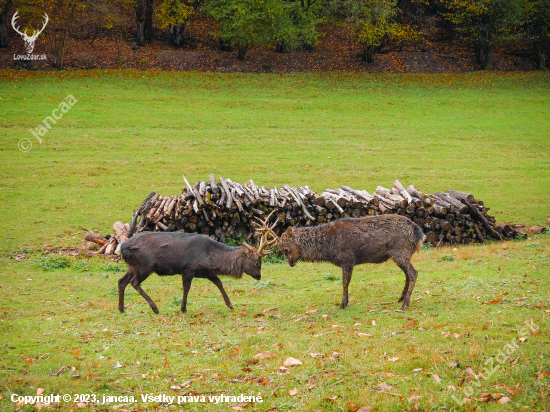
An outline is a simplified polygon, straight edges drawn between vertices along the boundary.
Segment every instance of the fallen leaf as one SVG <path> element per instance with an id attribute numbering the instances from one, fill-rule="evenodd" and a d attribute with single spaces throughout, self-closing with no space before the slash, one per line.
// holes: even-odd
<path id="1" fill-rule="evenodd" d="M 240 311 L 239 314 L 244 317 L 245 316 L 249 315 L 248 314 L 247 312 L 243 310 L 244 311 Z"/>
<path id="2" fill-rule="evenodd" d="M 544 370 L 543 371 L 538 373 L 538 379 L 541 380 L 545 378 L 545 377 L 550 375 L 550 373 L 548 371 Z"/>
<path id="3" fill-rule="evenodd" d="M 79 408 L 83 408 L 87 407 L 87 403 L 81 402 L 79 402 L 75 405 Z"/>
<path id="4" fill-rule="evenodd" d="M 44 389 L 42 388 L 37 388 L 37 392 L 36 395 L 38 396 L 43 394 L 44 393 Z"/>
<path id="5" fill-rule="evenodd" d="M 347 402 L 348 410 L 350 412 L 357 412 L 358 408 L 356 404 L 349 402 L 348 404 Z"/>
<path id="6" fill-rule="evenodd" d="M 457 333 L 453 333 L 453 337 L 458 340 L 459 339 L 461 335 Z"/>
<path id="7" fill-rule="evenodd" d="M 71 353 L 71 354 L 77 356 L 75 355 L 79 355 L 79 351 L 77 350 L 73 350 Z"/>
<path id="8" fill-rule="evenodd" d="M 537 328 L 533 330 L 532 335 L 538 335 L 540 332 L 540 327 L 537 327 Z"/>
<path id="9" fill-rule="evenodd" d="M 413 327 L 418 325 L 418 321 L 410 320 L 412 321 L 409 321 L 406 325 L 406 327 Z"/>
<path id="10" fill-rule="evenodd" d="M 509 397 L 505 396 L 503 397 L 499 400 L 496 402 L 500 404 L 505 404 L 511 401 L 511 399 Z"/>
<path id="11" fill-rule="evenodd" d="M 186 388 L 190 386 L 192 382 L 192 380 L 189 380 L 184 382 L 180 385 L 182 388 Z"/>
<path id="12" fill-rule="evenodd" d="M 115 368 L 121 368 L 125 365 L 122 365 L 118 360 L 116 364 L 114 367 Z"/>
<path id="13" fill-rule="evenodd" d="M 231 406 L 230 409 L 232 409 L 234 411 L 242 411 L 243 409 L 239 406 Z"/>
<path id="14" fill-rule="evenodd" d="M 292 357 L 289 357 L 284 361 L 283 366 L 287 367 L 300 366 L 304 364 L 299 360 Z"/>
<path id="15" fill-rule="evenodd" d="M 422 368 L 417 368 L 412 370 L 414 371 L 412 372 L 420 372 L 424 369 Z"/>
<path id="16" fill-rule="evenodd" d="M 522 392 L 522 389 L 520 388 L 514 388 L 506 386 L 506 391 L 511 394 L 516 394 Z"/>
<path id="17" fill-rule="evenodd" d="M 327 321 L 329 318 L 330 317 L 326 314 L 324 314 L 321 316 L 323 320 Z"/>
<path id="18" fill-rule="evenodd" d="M 172 385 L 174 386 L 170 386 L 171 389 L 176 390 L 181 390 L 181 387 L 176 385 Z"/>
<path id="19" fill-rule="evenodd" d="M 375 320 L 372 320 L 372 325 L 375 326 L 376 324 Z"/>
<path id="20" fill-rule="evenodd" d="M 268 359 L 277 357 L 277 355 L 276 353 L 272 353 L 265 351 L 263 351 L 253 356 L 253 358 L 260 359 Z"/>
<path id="21" fill-rule="evenodd" d="M 364 333 L 359 333 L 361 332 L 357 333 L 356 332 L 357 336 L 362 337 L 372 337 L 372 335 Z"/>
<path id="22" fill-rule="evenodd" d="M 407 399 L 410 403 L 411 402 L 415 401 L 421 398 L 421 396 L 417 395 L 413 395 Z"/>
<path id="23" fill-rule="evenodd" d="M 357 412 L 371 412 L 373 409 L 373 407 L 371 406 L 364 406 L 360 408 Z"/>
<path id="24" fill-rule="evenodd" d="M 309 353 L 309 356 L 315 358 L 323 358 L 325 355 L 322 353 Z"/>
<path id="25" fill-rule="evenodd" d="M 445 337 L 447 337 L 451 335 L 451 332 L 449 331 L 445 332 L 442 332 L 442 336 Z"/>
<path id="26" fill-rule="evenodd" d="M 393 389 L 393 386 L 386 384 L 388 383 L 383 382 L 378 385 L 377 384 L 377 389 L 384 392 L 387 392 Z"/>
<path id="27" fill-rule="evenodd" d="M 400 357 L 391 357 L 393 358 L 389 358 L 388 361 L 391 362 L 395 362 L 400 359 L 398 358 Z"/>
<path id="28" fill-rule="evenodd" d="M 299 391 L 295 388 L 290 390 L 289 391 L 290 396 L 295 396 L 298 392 Z"/>
<path id="29" fill-rule="evenodd" d="M 501 299 L 496 299 L 487 303 L 490 304 L 497 304 L 501 302 L 503 300 Z"/>
<path id="30" fill-rule="evenodd" d="M 317 314 L 319 312 L 317 311 L 319 310 L 315 309 L 313 310 L 312 310 L 304 312 L 304 314 L 313 315 Z"/>
<path id="31" fill-rule="evenodd" d="M 439 375 L 435 374 L 432 374 L 432 376 L 436 383 L 439 384 L 441 383 L 441 379 L 440 379 Z"/>

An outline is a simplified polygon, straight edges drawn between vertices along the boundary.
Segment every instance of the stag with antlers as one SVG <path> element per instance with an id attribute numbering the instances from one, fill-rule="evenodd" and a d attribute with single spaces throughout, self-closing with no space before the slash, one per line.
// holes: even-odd
<path id="1" fill-rule="evenodd" d="M 44 13 L 45 19 L 43 26 L 40 30 L 33 30 L 33 33 L 30 37 L 27 33 L 27 29 L 22 33 L 17 25 L 16 27 L 16 21 L 19 16 L 17 10 L 12 17 L 12 26 L 15 31 L 21 36 L 25 43 L 25 47 L 28 54 L 32 53 L 34 49 L 35 43 L 39 35 L 43 32 L 49 20 L 48 14 Z"/>
<path id="2" fill-rule="evenodd" d="M 119 295 L 119 311 L 124 313 L 124 291 L 129 282 L 147 302 L 155 313 L 159 313 L 157 306 L 143 290 L 140 285 L 146 279 L 154 272 L 161 276 L 181 274 L 183 283 L 183 297 L 181 307 L 181 311 L 185 313 L 188 294 L 193 278 L 203 278 L 207 279 L 216 285 L 220 291 L 227 306 L 234 309 L 218 276 L 224 275 L 240 279 L 244 272 L 257 280 L 261 280 L 261 263 L 263 256 L 268 255 L 272 251 L 264 249 L 269 245 L 273 244 L 276 240 L 268 241 L 268 233 L 262 233 L 258 250 L 245 242 L 239 247 L 230 247 L 201 234 L 174 232 L 143 232 L 134 236 L 125 242 L 117 249 L 128 266 L 128 272 L 118 281 Z"/>

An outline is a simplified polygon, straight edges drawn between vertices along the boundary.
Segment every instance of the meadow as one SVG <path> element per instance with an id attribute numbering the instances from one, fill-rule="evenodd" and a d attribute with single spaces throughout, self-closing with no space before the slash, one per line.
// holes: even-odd
<path id="1" fill-rule="evenodd" d="M 550 236 L 546 234 L 511 242 L 422 250 L 413 263 L 420 273 L 409 310 L 396 312 L 405 277 L 393 263 L 357 267 L 350 285 L 350 306 L 343 311 L 336 308 L 342 293 L 339 269 L 327 264 L 265 264 L 259 283 L 246 276 L 239 280 L 223 280 L 235 310 L 229 311 L 211 283 L 194 281 L 187 315 L 180 314 L 181 279 L 152 277 L 142 285 L 162 312 L 157 316 L 130 286 L 126 292 L 127 313 L 118 314 L 116 283 L 125 265 L 102 258 L 85 259 L 44 254 L 46 248 L 80 246 L 83 225 L 108 235 L 115 220 L 127 221 L 152 188 L 165 196 L 181 193 L 183 172 L 190 181 L 205 180 L 210 172 L 237 181 L 252 179 L 259 185 L 306 184 L 316 191 L 343 184 L 372 191 L 379 185 L 390 187 L 395 179 L 429 193 L 450 188 L 471 192 L 489 206 L 497 221 L 549 225 L 550 75 L 543 73 L 481 73 L 426 75 L 351 73 L 267 75 L 96 70 L 53 73 L 0 71 L 0 199 L 3 205 L 0 232 L 0 362 L 0 410 L 16 410 L 11 394 L 88 394 L 135 397 L 136 403 L 122 401 L 99 405 L 60 402 L 61 410 L 84 408 L 99 410 L 292 410 L 355 411 L 367 406 L 379 411 L 502 410 L 546 410 L 550 381 L 548 316 Z M 141 401 L 141 394 L 187 395 L 262 395 L 263 403 L 189 403 L 181 405 Z M 79 101 L 38 141 L 31 133 L 69 94 Z M 300 360 L 304 365 L 279 369 L 289 356 Z M 29 139 L 33 148 L 23 152 L 17 145 L 23 139 Z"/>

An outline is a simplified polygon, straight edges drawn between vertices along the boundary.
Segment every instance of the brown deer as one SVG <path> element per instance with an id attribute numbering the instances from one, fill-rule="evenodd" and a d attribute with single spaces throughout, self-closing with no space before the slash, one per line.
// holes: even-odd
<path id="1" fill-rule="evenodd" d="M 267 242 L 267 233 L 262 237 L 258 250 L 245 242 L 239 247 L 230 247 L 201 234 L 173 232 L 142 232 L 123 242 L 117 250 L 128 266 L 128 272 L 118 281 L 119 297 L 119 311 L 124 313 L 124 291 L 129 282 L 147 302 L 155 313 L 159 313 L 157 306 L 143 290 L 140 285 L 154 272 L 161 276 L 181 274 L 183 283 L 183 297 L 180 310 L 185 313 L 188 294 L 193 278 L 206 278 L 217 286 L 220 291 L 227 306 L 234 309 L 223 287 L 218 275 L 226 275 L 236 278 L 241 278 L 244 272 L 256 280 L 261 280 L 261 262 L 263 257 L 272 251 L 263 249 L 275 241 Z"/>
<path id="2" fill-rule="evenodd" d="M 296 265 L 299 258 L 305 261 L 321 261 L 330 262 L 342 268 L 343 276 L 343 296 L 341 304 L 342 309 L 346 308 L 348 303 L 348 286 L 351 279 L 354 266 L 365 263 L 382 263 L 391 258 L 404 271 L 406 278 L 405 286 L 399 300 L 403 302 L 401 310 L 405 310 L 408 306 L 418 273 L 411 264 L 411 258 L 422 246 L 425 236 L 420 227 L 404 216 L 390 214 L 390 215 L 369 216 L 355 219 L 346 218 L 318 226 L 296 228 L 290 227 L 278 238 L 273 230 L 277 222 L 270 227 L 263 223 L 259 231 L 272 236 L 292 267 Z"/>

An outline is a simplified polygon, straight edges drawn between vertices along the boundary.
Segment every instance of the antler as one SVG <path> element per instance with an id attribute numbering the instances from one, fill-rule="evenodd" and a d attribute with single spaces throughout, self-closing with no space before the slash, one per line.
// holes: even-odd
<path id="1" fill-rule="evenodd" d="M 273 230 L 277 224 L 279 220 L 277 217 L 276 221 L 270 226 L 268 226 L 268 222 L 272 215 L 276 211 L 272 211 L 263 221 L 257 217 L 255 218 L 262 224 L 254 223 L 258 228 L 257 231 L 262 234 L 258 252 L 262 257 L 272 252 L 272 250 L 264 251 L 265 246 L 270 246 L 274 243 L 278 243 L 279 239 Z M 272 241 L 268 241 L 268 236 L 274 237 Z"/>
<path id="2" fill-rule="evenodd" d="M 36 38 L 42 33 L 46 26 L 49 20 L 47 13 L 44 13 L 45 17 L 45 21 L 42 27 L 38 32 L 34 31 L 33 38 Z"/>
<path id="3" fill-rule="evenodd" d="M 27 36 L 26 33 L 21 32 L 17 26 L 16 28 L 16 21 L 19 16 L 18 15 L 18 11 L 16 11 L 13 16 L 12 19 L 12 26 L 15 31 L 22 36 Z"/>
<path id="4" fill-rule="evenodd" d="M 42 33 L 46 26 L 49 21 L 49 17 L 46 12 L 45 14 L 44 12 L 45 17 L 45 21 L 42 28 L 38 31 L 37 30 L 33 30 L 33 32 L 32 36 L 28 36 L 26 32 L 21 32 L 17 26 L 16 28 L 16 21 L 19 16 L 17 11 L 13 14 L 12 21 L 12 26 L 16 32 L 22 36 L 26 39 L 31 40 L 36 40 L 41 33 Z"/>

